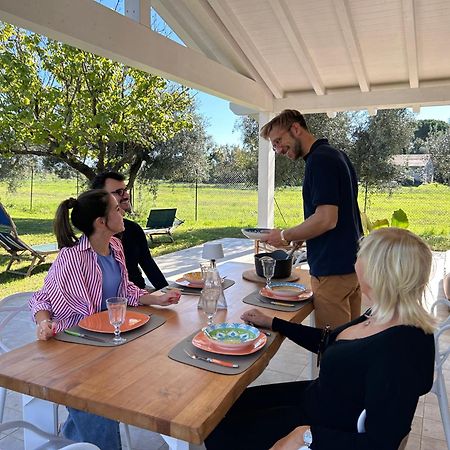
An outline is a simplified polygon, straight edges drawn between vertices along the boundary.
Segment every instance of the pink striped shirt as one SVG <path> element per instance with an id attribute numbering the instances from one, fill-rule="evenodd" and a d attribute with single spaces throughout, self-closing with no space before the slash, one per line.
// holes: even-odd
<path id="1" fill-rule="evenodd" d="M 29 303 L 33 318 L 38 311 L 45 310 L 49 311 L 52 319 L 57 323 L 58 332 L 77 324 L 80 320 L 101 310 L 102 294 L 102 273 L 97 261 L 97 255 L 86 236 L 82 235 L 79 242 L 75 246 L 62 248 L 50 269 L 45 279 L 43 288 L 32 296 Z M 126 297 L 130 306 L 138 306 L 140 297 L 148 292 L 129 282 L 122 245 L 119 239 L 113 237 L 110 242 L 114 257 L 118 261 L 122 276 L 118 292 L 118 296 Z"/>

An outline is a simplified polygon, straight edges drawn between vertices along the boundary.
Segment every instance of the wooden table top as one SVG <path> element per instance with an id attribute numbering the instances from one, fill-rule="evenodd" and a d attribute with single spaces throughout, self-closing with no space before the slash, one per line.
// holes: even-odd
<path id="1" fill-rule="evenodd" d="M 283 338 L 279 335 L 270 346 L 263 350 L 263 354 L 247 371 L 237 375 L 223 375 L 210 372 L 171 360 L 167 356 L 172 347 L 184 338 L 205 325 L 206 319 L 203 313 L 197 309 L 198 296 L 183 296 L 179 304 L 168 308 L 150 307 L 139 307 L 144 312 L 151 312 L 166 317 L 166 324 L 120 347 L 94 347 L 53 340 L 35 342 L 0 356 L 0 385 L 9 389 L 104 416 L 190 442 L 200 444 L 219 422 L 247 386 L 263 371 L 282 343 Z M 236 284 L 225 291 L 228 307 L 228 311 L 218 311 L 215 322 L 235 320 L 240 322 L 240 315 L 251 306 L 242 303 L 242 298 L 256 289 L 259 285 L 242 279 L 242 272 L 249 269 L 252 265 L 228 261 L 219 267 L 220 274 L 234 280 Z M 281 312 L 264 309 L 266 314 L 299 323 L 312 312 L 312 305 L 308 305 L 296 312 Z M 305 272 L 300 280 L 309 286 L 309 278 Z"/>

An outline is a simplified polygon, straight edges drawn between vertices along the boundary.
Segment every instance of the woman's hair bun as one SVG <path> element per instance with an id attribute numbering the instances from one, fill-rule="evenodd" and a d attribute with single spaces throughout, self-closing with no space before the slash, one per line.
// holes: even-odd
<path id="1" fill-rule="evenodd" d="M 67 200 L 67 205 L 69 209 L 71 209 L 75 207 L 77 205 L 78 201 L 78 200 L 72 197 Z"/>

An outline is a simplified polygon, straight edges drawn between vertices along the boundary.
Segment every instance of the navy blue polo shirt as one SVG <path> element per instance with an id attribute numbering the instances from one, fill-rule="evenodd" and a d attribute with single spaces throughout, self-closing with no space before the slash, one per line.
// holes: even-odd
<path id="1" fill-rule="evenodd" d="M 332 275 L 353 274 L 359 240 L 362 235 L 362 228 L 359 208 L 357 203 L 358 187 L 356 173 L 347 155 L 342 151 L 331 146 L 326 139 L 321 139 L 314 142 L 309 152 L 304 158 L 306 164 L 302 191 L 305 219 L 312 215 L 319 205 L 336 205 L 338 209 L 338 218 L 336 227 L 315 238 L 307 240 L 307 255 L 311 275 L 318 277 Z"/>

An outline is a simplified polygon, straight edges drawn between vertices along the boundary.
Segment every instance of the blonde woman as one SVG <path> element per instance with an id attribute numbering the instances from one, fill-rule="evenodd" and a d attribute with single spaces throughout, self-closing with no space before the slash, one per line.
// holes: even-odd
<path id="1" fill-rule="evenodd" d="M 418 398 L 430 390 L 433 382 L 434 362 L 434 321 L 424 308 L 422 303 L 431 268 L 432 256 L 429 247 L 417 236 L 405 229 L 385 228 L 373 232 L 362 241 L 355 266 L 362 292 L 372 306 L 364 315 L 330 332 L 287 322 L 277 318 L 268 317 L 257 309 L 248 310 L 241 319 L 279 332 L 305 348 L 321 355 L 321 370 L 317 380 L 259 386 L 247 389 L 219 425 L 206 440 L 207 450 L 232 447 L 249 450 L 253 449 L 296 450 L 301 449 L 332 450 L 396 450 L 405 435 L 409 433 Z M 357 433 L 357 421 L 362 410 L 366 410 L 365 433 Z"/>

